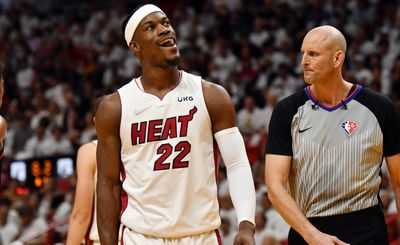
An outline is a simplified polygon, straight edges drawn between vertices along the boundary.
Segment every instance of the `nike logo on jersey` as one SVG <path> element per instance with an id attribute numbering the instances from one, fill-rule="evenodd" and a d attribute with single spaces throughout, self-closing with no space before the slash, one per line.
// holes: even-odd
<path id="1" fill-rule="evenodd" d="M 138 110 L 137 109 L 134 113 L 135 116 L 137 116 L 141 114 L 148 109 L 150 108 L 148 107 Z"/>
<path id="2" fill-rule="evenodd" d="M 183 102 L 192 101 L 194 100 L 193 96 L 180 96 L 178 97 L 177 98 L 178 102 Z"/>
<path id="3" fill-rule="evenodd" d="M 301 133 L 302 133 L 312 128 L 313 127 L 307 127 L 309 128 L 301 129 L 299 127 L 298 132 Z"/>

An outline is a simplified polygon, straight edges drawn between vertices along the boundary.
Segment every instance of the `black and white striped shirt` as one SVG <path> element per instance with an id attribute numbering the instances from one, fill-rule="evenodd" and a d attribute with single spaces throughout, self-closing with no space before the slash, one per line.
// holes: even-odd
<path id="1" fill-rule="evenodd" d="M 363 209 L 378 204 L 378 195 L 381 178 L 379 174 L 383 157 L 393 155 L 400 152 L 400 117 L 393 104 L 388 98 L 355 84 L 346 99 L 336 106 L 328 107 L 319 104 L 312 94 L 309 87 L 279 102 L 273 113 L 269 127 L 269 139 L 265 152 L 273 154 L 292 156 L 292 162 L 289 177 L 289 191 L 306 217 L 312 217 L 327 216 L 347 213 Z"/>

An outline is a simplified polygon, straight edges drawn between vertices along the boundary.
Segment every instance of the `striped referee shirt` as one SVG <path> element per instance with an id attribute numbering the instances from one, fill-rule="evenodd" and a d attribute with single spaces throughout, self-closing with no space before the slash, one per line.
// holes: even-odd
<path id="1" fill-rule="evenodd" d="M 379 186 L 381 182 L 380 171 L 383 157 L 393 155 L 400 152 L 400 117 L 393 104 L 388 98 L 354 84 L 347 98 L 336 106 L 328 107 L 319 104 L 312 94 L 308 86 L 304 90 L 294 94 L 279 102 L 274 111 L 269 126 L 269 138 L 266 148 L 266 153 L 273 154 L 292 156 L 292 160 L 289 177 L 289 189 L 290 193 L 306 217 L 317 217 L 348 213 L 370 207 L 378 203 Z"/>

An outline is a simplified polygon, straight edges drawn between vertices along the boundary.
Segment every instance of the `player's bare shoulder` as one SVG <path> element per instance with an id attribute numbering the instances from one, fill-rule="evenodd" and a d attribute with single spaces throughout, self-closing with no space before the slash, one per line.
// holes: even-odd
<path id="1" fill-rule="evenodd" d="M 106 127 L 110 127 L 119 126 L 120 121 L 121 117 L 121 102 L 120 97 L 118 92 L 115 92 L 115 93 L 105 96 L 104 97 L 101 101 L 98 107 L 96 114 L 96 128 L 106 126 Z"/>
<path id="2" fill-rule="evenodd" d="M 94 142 L 89 142 L 87 143 L 86 143 L 80 146 L 78 150 L 78 154 L 93 155 L 95 155 L 97 146 L 97 144 L 92 143 Z"/>
<path id="3" fill-rule="evenodd" d="M 101 101 L 99 105 L 99 109 L 106 109 L 110 107 L 112 107 L 111 108 L 116 106 L 120 107 L 121 102 L 120 99 L 119 94 L 118 92 L 114 92 L 114 93 L 107 95 L 104 96 Z"/>
<path id="4" fill-rule="evenodd" d="M 203 80 L 202 81 L 202 85 L 205 101 L 213 126 L 213 131 L 216 132 L 222 129 L 232 127 L 235 125 L 235 111 L 233 103 L 230 96 L 226 90 L 220 85 Z"/>
<path id="5" fill-rule="evenodd" d="M 223 103 L 232 104 L 232 101 L 230 96 L 226 90 L 225 88 L 220 85 L 204 80 L 202 80 L 202 86 L 207 107 L 209 107 L 209 104 L 221 104 Z"/>

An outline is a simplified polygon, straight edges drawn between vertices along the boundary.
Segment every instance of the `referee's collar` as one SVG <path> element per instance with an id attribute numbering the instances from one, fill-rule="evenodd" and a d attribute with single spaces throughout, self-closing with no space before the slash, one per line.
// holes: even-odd
<path id="1" fill-rule="evenodd" d="M 362 87 L 362 86 L 357 84 L 353 84 L 353 86 L 346 98 L 342 101 L 333 106 L 327 106 L 319 103 L 317 98 L 313 95 L 311 89 L 310 90 L 310 85 L 304 88 L 304 91 L 309 99 L 312 101 L 313 105 L 317 105 L 318 107 L 323 109 L 327 111 L 333 111 L 339 108 L 340 108 L 350 102 L 360 91 Z"/>

